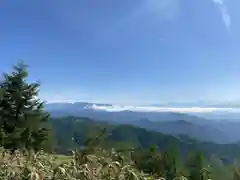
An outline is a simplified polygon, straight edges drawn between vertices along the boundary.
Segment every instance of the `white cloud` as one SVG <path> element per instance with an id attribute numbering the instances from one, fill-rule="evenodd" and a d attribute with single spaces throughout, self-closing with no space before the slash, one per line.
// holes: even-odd
<path id="1" fill-rule="evenodd" d="M 162 107 L 152 106 L 126 106 L 114 105 L 110 106 L 96 105 L 95 104 L 91 107 L 87 107 L 87 108 L 91 108 L 95 110 L 98 110 L 110 112 L 119 112 L 129 110 L 129 111 L 138 112 L 169 112 L 188 113 L 204 113 L 217 112 L 221 111 L 222 112 L 231 112 L 234 110 L 231 108 L 203 108 L 199 107 L 181 108 Z"/>
<path id="2" fill-rule="evenodd" d="M 222 19 L 228 30 L 229 31 L 230 31 L 231 21 L 231 17 L 229 13 L 228 12 L 227 8 L 224 3 L 224 0 L 211 0 L 217 5 L 218 5 L 220 11 L 222 16 Z"/>

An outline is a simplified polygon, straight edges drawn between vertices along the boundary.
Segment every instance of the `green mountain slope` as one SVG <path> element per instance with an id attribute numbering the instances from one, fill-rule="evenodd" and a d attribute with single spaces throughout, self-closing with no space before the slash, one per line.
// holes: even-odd
<path id="1" fill-rule="evenodd" d="M 84 144 L 84 142 L 87 138 L 96 136 L 105 128 L 107 130 L 102 143 L 101 146 L 107 147 L 128 148 L 132 147 L 137 148 L 141 148 L 145 149 L 152 145 L 156 145 L 160 150 L 166 149 L 169 145 L 174 144 L 178 146 L 182 157 L 193 151 L 201 151 L 209 158 L 214 155 L 221 159 L 225 163 L 230 163 L 240 157 L 240 145 L 236 144 L 232 144 L 224 145 L 198 141 L 193 139 L 191 139 L 186 136 L 175 137 L 170 135 L 166 135 L 161 133 L 147 130 L 143 128 L 136 127 L 132 125 L 114 125 L 103 122 L 96 121 L 86 118 L 64 117 L 66 118 L 61 118 L 53 119 L 52 123 L 54 132 L 56 136 L 57 144 L 56 151 L 60 153 L 67 153 L 69 149 L 72 149 Z M 73 137 L 77 137 L 78 145 L 76 143 L 73 139 Z"/>

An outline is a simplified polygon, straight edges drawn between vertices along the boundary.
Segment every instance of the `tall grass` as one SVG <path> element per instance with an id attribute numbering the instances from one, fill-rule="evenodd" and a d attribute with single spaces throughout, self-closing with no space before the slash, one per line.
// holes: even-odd
<path id="1" fill-rule="evenodd" d="M 138 171 L 127 157 L 122 156 L 118 153 L 113 150 L 110 152 L 99 150 L 92 154 L 85 151 L 76 151 L 72 152 L 72 156 L 67 157 L 61 156 L 52 155 L 42 152 L 34 153 L 29 151 L 25 152 L 16 151 L 12 156 L 6 149 L 0 148 L 1 157 L 0 160 L 0 179 L 3 180 L 146 180 L 150 179 L 155 180 L 165 178 L 151 178 L 150 175 L 147 175 Z M 178 179 L 186 180 L 186 177 L 179 177 Z"/>

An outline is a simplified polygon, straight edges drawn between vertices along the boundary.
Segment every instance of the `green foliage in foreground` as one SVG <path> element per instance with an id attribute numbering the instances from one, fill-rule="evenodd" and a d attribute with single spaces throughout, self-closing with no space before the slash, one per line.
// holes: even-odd
<path id="1" fill-rule="evenodd" d="M 107 180 L 156 180 L 209 180 L 213 179 L 220 180 L 240 180 L 240 171 L 236 168 L 233 174 L 229 176 L 222 176 L 219 178 L 214 178 L 211 173 L 212 169 L 208 167 L 204 168 L 201 155 L 197 153 L 191 156 L 189 162 L 189 167 L 186 172 L 182 171 L 172 157 L 168 156 L 164 153 L 160 154 L 151 148 L 145 152 L 145 158 L 142 162 L 142 168 L 132 160 L 130 153 L 129 155 L 123 152 L 119 152 L 113 149 L 111 151 L 107 151 L 100 148 L 96 148 L 90 145 L 85 148 L 85 149 L 73 151 L 71 156 L 57 155 L 46 153 L 42 151 L 35 153 L 31 151 L 27 151 L 23 152 L 19 151 L 15 151 L 14 154 L 10 154 L 10 152 L 0 147 L 0 179 L 3 180 Z"/>
<path id="2" fill-rule="evenodd" d="M 167 180 L 171 177 L 171 180 L 176 179 L 188 180 L 187 178 L 181 175 L 173 174 L 177 176 L 173 178 L 171 176 L 163 177 L 167 174 L 162 174 L 162 176 L 157 174 L 148 174 L 141 172 L 137 170 L 133 162 L 129 161 L 128 157 L 122 155 L 113 150 L 109 152 L 99 149 L 95 149 L 94 153 L 88 153 L 93 151 L 89 149 L 73 152 L 73 155 L 67 159 L 61 160 L 59 157 L 41 152 L 35 154 L 30 151 L 24 154 L 18 151 L 11 155 L 5 150 L 1 148 L 0 175 L 0 179 L 5 180 L 23 180 L 25 179 L 34 180 L 102 180 L 108 179 L 109 180 L 145 180 L 149 179 L 156 180 L 158 179 Z M 203 177 L 205 178 L 201 180 L 207 180 L 202 172 Z"/>

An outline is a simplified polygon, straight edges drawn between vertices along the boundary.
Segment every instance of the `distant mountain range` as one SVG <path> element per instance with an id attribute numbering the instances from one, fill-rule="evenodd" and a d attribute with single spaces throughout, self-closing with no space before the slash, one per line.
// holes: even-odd
<path id="1" fill-rule="evenodd" d="M 183 135 L 181 136 L 175 136 L 168 135 L 158 132 L 147 130 L 143 128 L 132 126 L 134 125 L 117 125 L 109 123 L 97 121 L 88 118 L 68 117 L 64 117 L 60 118 L 54 118 L 52 122 L 53 131 L 56 137 L 57 142 L 56 151 L 59 153 L 70 153 L 67 151 L 83 145 L 86 139 L 90 137 L 94 137 L 102 132 L 103 129 L 106 129 L 105 134 L 103 137 L 104 141 L 100 142 L 103 147 L 110 148 L 114 147 L 117 149 L 123 149 L 136 148 L 145 149 L 150 147 L 148 146 L 156 145 L 158 149 L 163 150 L 167 148 L 171 145 L 175 144 L 181 154 L 181 158 L 185 159 L 189 153 L 197 150 L 202 152 L 209 158 L 215 157 L 223 163 L 232 163 L 233 159 L 237 160 L 240 156 L 240 144 L 218 144 L 210 142 L 204 142 L 195 140 Z M 191 126 L 191 124 L 186 122 L 179 121 L 180 125 L 183 123 L 187 124 Z"/>
<path id="2" fill-rule="evenodd" d="M 231 122 L 232 118 L 227 118 L 232 114 L 226 111 L 222 112 L 207 112 L 183 113 L 167 111 L 156 111 L 152 106 L 148 109 L 140 107 L 136 108 L 129 106 L 128 107 L 122 106 L 117 106 L 110 104 L 98 104 L 83 102 L 79 102 L 75 103 L 54 103 L 46 104 L 45 108 L 48 110 L 53 117 L 70 116 L 82 117 L 86 117 L 97 120 L 101 121 L 105 121 L 109 122 L 113 124 L 130 124 L 147 129 L 167 134 L 176 135 L 186 135 L 192 138 L 204 141 L 208 141 L 218 143 L 237 143 L 240 139 L 240 121 L 236 121 L 232 121 Z M 240 117 L 236 112 L 233 117 L 236 120 Z M 202 118 L 205 117 L 213 117 L 210 119 Z M 225 120 L 222 120 L 224 114 L 225 116 Z M 219 120 L 217 117 L 220 116 Z M 218 119 L 219 121 L 215 120 Z"/>
<path id="3" fill-rule="evenodd" d="M 165 106 L 174 107 L 201 107 L 205 108 L 209 107 L 220 108 L 240 108 L 240 101 L 228 101 L 216 103 L 217 102 L 210 102 L 198 101 L 196 102 L 171 102 L 163 104 L 153 104 L 153 106 L 160 106 L 167 107 Z"/>

